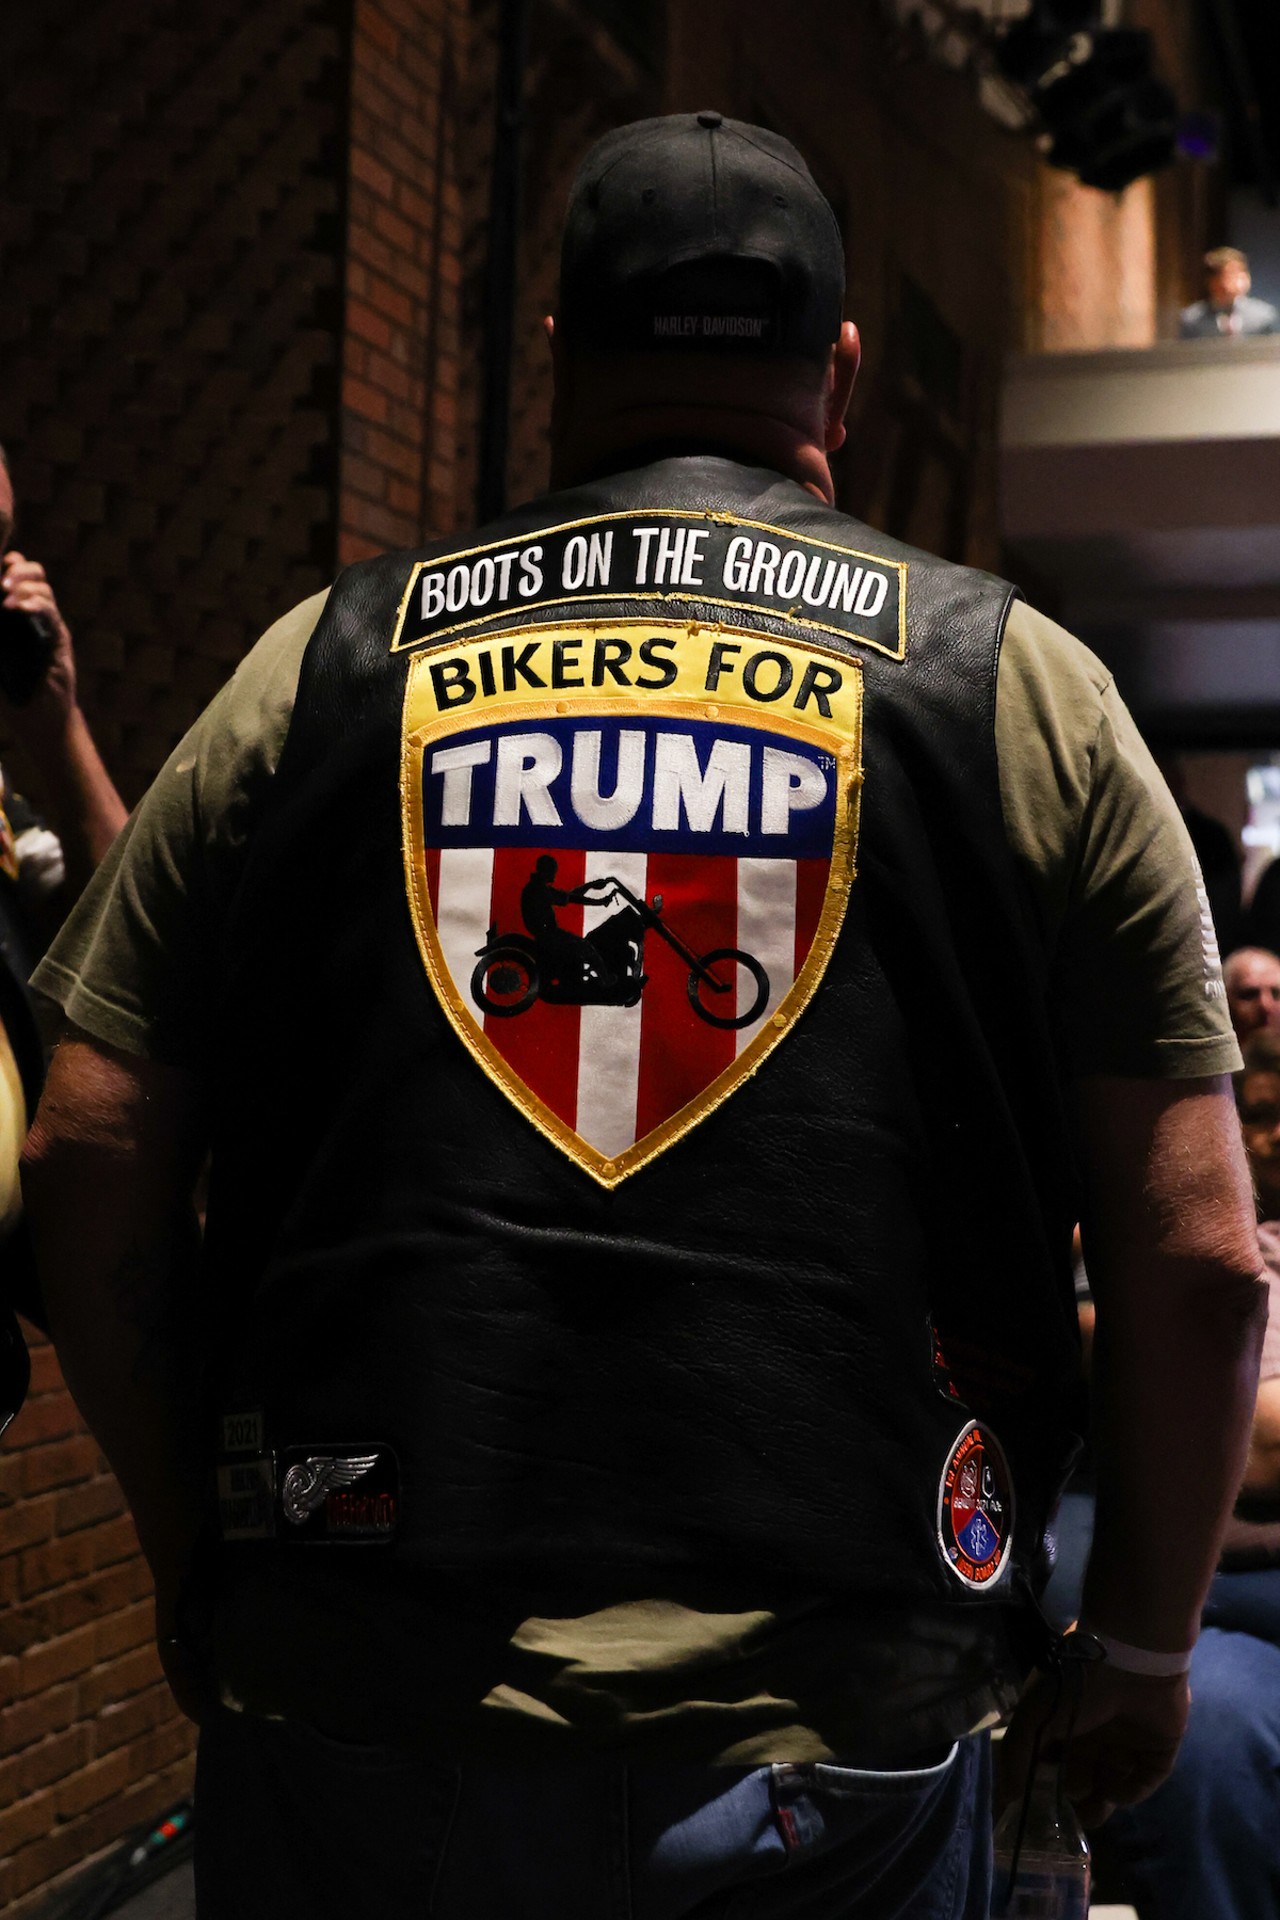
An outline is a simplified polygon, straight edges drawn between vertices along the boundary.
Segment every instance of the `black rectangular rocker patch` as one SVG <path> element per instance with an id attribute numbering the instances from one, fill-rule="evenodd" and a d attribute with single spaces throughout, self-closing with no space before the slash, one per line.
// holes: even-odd
<path id="1" fill-rule="evenodd" d="M 536 530 L 521 538 L 463 550 L 415 564 L 399 612 L 391 650 L 414 649 L 478 627 L 508 612 L 581 604 L 651 603 L 656 616 L 672 605 L 738 609 L 796 623 L 798 629 L 834 635 L 901 660 L 906 654 L 907 565 L 724 512 L 653 509 L 643 513 L 610 514 Z"/>

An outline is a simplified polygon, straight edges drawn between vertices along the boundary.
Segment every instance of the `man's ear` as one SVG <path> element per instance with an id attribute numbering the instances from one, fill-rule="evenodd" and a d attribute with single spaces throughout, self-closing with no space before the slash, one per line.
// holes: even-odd
<path id="1" fill-rule="evenodd" d="M 861 344 L 858 329 L 853 322 L 846 321 L 841 324 L 839 336 L 832 349 L 824 405 L 824 448 L 830 454 L 843 446 L 847 432 L 845 421 L 861 361 Z"/>

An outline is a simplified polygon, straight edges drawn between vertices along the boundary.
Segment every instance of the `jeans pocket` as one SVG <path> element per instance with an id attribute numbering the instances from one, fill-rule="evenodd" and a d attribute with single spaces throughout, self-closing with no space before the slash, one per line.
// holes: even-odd
<path id="1" fill-rule="evenodd" d="M 939 1759 L 906 1767 L 870 1768 L 831 1763 L 782 1764 L 772 1767 L 775 1812 L 791 1859 L 862 1831 L 870 1844 L 890 1843 L 897 1828 L 912 1829 L 937 1803 L 954 1798 L 953 1781 L 961 1746 L 957 1743 Z"/>
<path id="2" fill-rule="evenodd" d="M 932 1791 L 950 1773 L 960 1752 L 960 1742 L 955 1742 L 939 1760 L 922 1765 L 885 1769 L 858 1768 L 832 1763 L 816 1763 L 792 1769 L 775 1768 L 775 1773 L 790 1771 L 804 1775 L 810 1791 L 845 1798 L 861 1795 L 876 1797 L 897 1797 Z"/>
<path id="3" fill-rule="evenodd" d="M 456 1800 L 456 1771 L 386 1748 L 349 1743 L 297 1722 L 280 1722 L 223 1712 L 202 1728 L 197 1765 L 196 1877 L 201 1920 L 279 1920 L 280 1914 L 306 1914 L 309 1920 L 350 1920 L 351 1913 L 376 1913 L 381 1920 L 421 1920 L 438 1875 Z"/>
<path id="4" fill-rule="evenodd" d="M 829 1763 L 775 1765 L 771 1770 L 775 1817 L 788 1859 L 771 1895 L 762 1887 L 755 1902 L 743 1899 L 739 1920 L 798 1912 L 871 1920 L 884 1913 L 910 1913 L 922 1920 L 960 1920 L 984 1912 L 989 1870 L 990 1785 L 988 1753 L 984 1737 L 965 1740 L 910 1767 L 868 1768 Z"/>

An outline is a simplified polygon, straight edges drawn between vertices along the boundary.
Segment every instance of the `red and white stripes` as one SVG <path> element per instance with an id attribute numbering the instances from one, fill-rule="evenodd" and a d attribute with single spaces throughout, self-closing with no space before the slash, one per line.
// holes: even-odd
<path id="1" fill-rule="evenodd" d="M 603 1156 L 619 1156 L 694 1099 L 741 1053 L 789 990 L 812 944 L 826 891 L 827 860 L 741 859 L 658 852 L 592 852 L 533 847 L 446 849 L 428 858 L 428 884 L 442 956 L 456 996 L 512 1071 L 578 1136 Z M 567 892 L 587 880 L 613 875 L 641 898 L 663 897 L 662 919 L 694 954 L 735 947 L 754 955 L 769 975 L 768 1001 L 752 1025 L 738 1030 L 714 1027 L 694 1013 L 688 994 L 689 966 L 654 929 L 645 936 L 643 992 L 636 1007 L 553 1005 L 539 999 L 522 1014 L 503 1019 L 484 1013 L 471 994 L 471 978 L 491 924 L 502 933 L 524 933 L 519 896 L 544 850 L 557 860 L 556 887 Z M 565 933 L 587 934 L 619 908 L 576 904 L 557 908 L 557 922 Z M 743 971 L 739 978 L 739 1010 L 745 1011 L 757 989 Z"/>

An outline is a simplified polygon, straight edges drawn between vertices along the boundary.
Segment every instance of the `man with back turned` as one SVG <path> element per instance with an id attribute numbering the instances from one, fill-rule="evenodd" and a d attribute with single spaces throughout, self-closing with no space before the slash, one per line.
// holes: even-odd
<path id="1" fill-rule="evenodd" d="M 1083 1623 L 1096 1637 L 1069 1746 L 1069 1783 L 1087 1815 L 1146 1793 L 1168 1770 L 1186 1714 L 1185 1662 L 1246 1442 L 1259 1317 L 1258 1257 L 1227 1076 L 1237 1061 L 1184 830 L 1101 666 L 1000 582 L 909 549 L 836 511 L 831 470 L 859 362 L 835 220 L 796 152 L 776 135 L 702 112 L 620 128 L 587 155 L 569 200 L 555 328 L 552 493 L 475 532 L 362 564 L 270 631 L 172 760 L 40 978 L 70 1022 L 29 1154 L 29 1197 L 66 1370 L 128 1491 L 157 1580 L 158 1630 L 173 1685 L 201 1719 L 199 1883 L 208 1914 L 664 1915 L 979 1916 L 987 1913 L 990 1800 L 986 1735 L 1044 1651 L 1032 1602 L 1040 1538 L 1081 1427 L 1070 1234 L 1081 1217 L 1098 1308 L 1099 1525 Z M 540 860 L 555 861 L 559 929 L 587 939 L 605 912 L 584 882 L 608 874 L 653 913 L 634 1005 L 556 1004 L 512 988 L 495 951 Z M 207 1142 L 214 1157 L 203 1266 L 190 1246 L 184 1200 Z M 1014 1773 L 1053 1690 L 1035 1684 L 1014 1718 Z"/>

